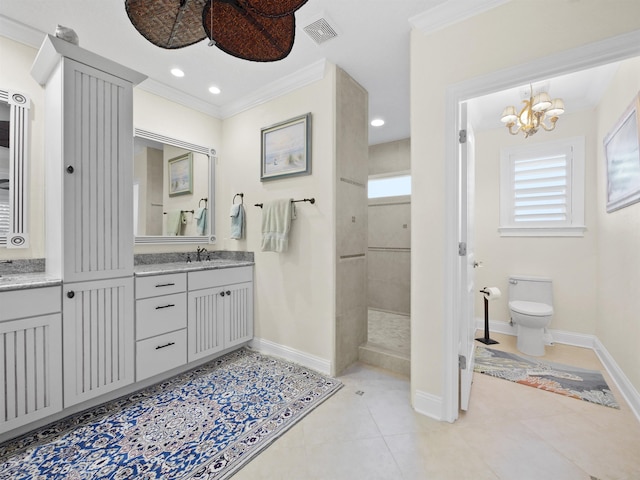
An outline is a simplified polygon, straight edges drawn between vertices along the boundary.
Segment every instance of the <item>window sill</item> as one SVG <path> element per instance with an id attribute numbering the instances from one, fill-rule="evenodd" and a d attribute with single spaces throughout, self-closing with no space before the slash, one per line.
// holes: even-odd
<path id="1" fill-rule="evenodd" d="M 498 229 L 501 237 L 583 237 L 586 230 L 586 226 L 583 225 L 579 226 L 557 227 L 499 227 Z"/>

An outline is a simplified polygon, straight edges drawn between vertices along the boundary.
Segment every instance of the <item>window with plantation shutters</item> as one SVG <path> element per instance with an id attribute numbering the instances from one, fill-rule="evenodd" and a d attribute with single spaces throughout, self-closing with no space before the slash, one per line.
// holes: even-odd
<path id="1" fill-rule="evenodd" d="M 584 137 L 577 137 L 549 143 L 525 145 L 503 149 L 501 153 L 501 166 L 500 231 L 502 236 L 580 236 L 584 231 Z"/>

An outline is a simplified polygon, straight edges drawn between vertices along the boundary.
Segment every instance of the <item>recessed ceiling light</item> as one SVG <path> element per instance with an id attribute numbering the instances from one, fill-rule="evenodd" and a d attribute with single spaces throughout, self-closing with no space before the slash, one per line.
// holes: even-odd
<path id="1" fill-rule="evenodd" d="M 209 92 L 213 94 L 220 94 L 221 92 L 220 88 L 219 88 L 215 86 L 211 86 L 210 88 L 209 86 Z"/>
<path id="2" fill-rule="evenodd" d="M 374 119 L 371 121 L 371 125 L 375 127 L 379 127 L 385 124 L 384 120 L 377 118 L 379 119 Z"/>
<path id="3" fill-rule="evenodd" d="M 174 67 L 171 71 L 171 74 L 177 77 L 184 77 L 185 74 L 184 73 L 181 69 L 175 68 Z"/>

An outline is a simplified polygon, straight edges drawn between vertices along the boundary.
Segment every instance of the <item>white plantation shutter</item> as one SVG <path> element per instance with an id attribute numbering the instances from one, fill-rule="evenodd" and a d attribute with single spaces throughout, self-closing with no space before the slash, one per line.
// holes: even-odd
<path id="1" fill-rule="evenodd" d="M 567 152 L 528 158 L 514 158 L 513 165 L 513 196 L 511 200 L 513 204 L 513 220 L 516 224 L 521 223 L 535 222 L 540 224 L 545 223 L 566 223 L 571 213 L 570 181 L 571 151 Z"/>
<path id="2" fill-rule="evenodd" d="M 578 142 L 576 138 L 562 141 L 507 149 L 502 152 L 501 181 L 501 226 L 500 230 L 503 235 L 576 235 L 576 229 L 580 235 L 584 229 L 584 141 Z"/>

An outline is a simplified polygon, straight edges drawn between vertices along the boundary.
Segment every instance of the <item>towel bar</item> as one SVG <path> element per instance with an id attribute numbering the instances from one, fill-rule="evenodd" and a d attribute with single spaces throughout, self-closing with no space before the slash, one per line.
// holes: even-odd
<path id="1" fill-rule="evenodd" d="M 195 210 L 181 210 L 181 213 L 192 213 L 193 215 L 194 211 Z M 164 215 L 168 214 L 166 213 L 168 212 L 163 212 Z"/>
<path id="2" fill-rule="evenodd" d="M 296 200 L 292 200 L 292 203 L 304 202 L 308 202 L 312 204 L 315 204 L 315 198 L 311 198 L 309 199 L 305 198 L 305 199 Z M 258 203 L 254 205 L 261 208 L 263 208 L 264 203 Z"/>

